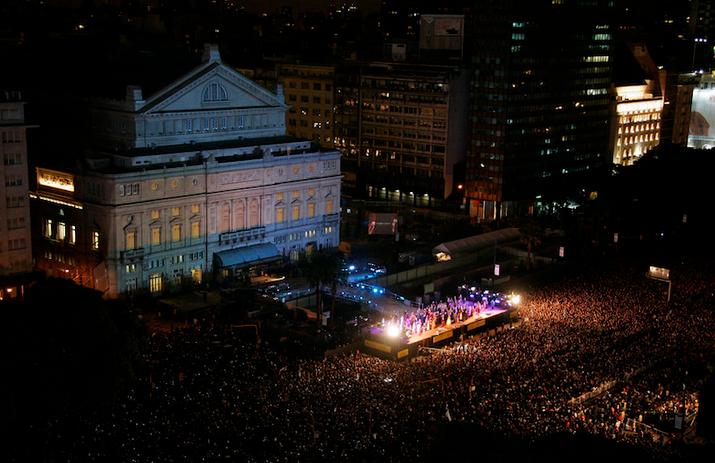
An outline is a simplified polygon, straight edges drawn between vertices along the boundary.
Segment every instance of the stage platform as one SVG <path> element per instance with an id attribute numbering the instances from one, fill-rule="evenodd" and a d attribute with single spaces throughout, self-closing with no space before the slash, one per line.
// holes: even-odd
<path id="1" fill-rule="evenodd" d="M 491 307 L 462 321 L 452 323 L 448 326 L 442 326 L 410 337 L 404 336 L 392 337 L 379 327 L 371 327 L 362 344 L 366 352 L 380 357 L 395 360 L 404 360 L 413 357 L 419 353 L 419 348 L 424 347 L 438 348 L 459 340 L 462 335 L 466 338 L 495 328 L 510 322 L 516 315 L 515 308 L 503 308 Z"/>

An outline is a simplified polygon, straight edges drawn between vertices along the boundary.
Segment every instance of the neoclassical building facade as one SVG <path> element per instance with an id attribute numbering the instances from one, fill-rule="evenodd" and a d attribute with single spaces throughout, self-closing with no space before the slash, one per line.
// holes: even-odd
<path id="1" fill-rule="evenodd" d="M 207 48 L 202 65 L 158 92 L 145 99 L 139 87 L 128 87 L 125 101 L 98 101 L 91 113 L 95 149 L 75 169 L 36 168 L 38 189 L 31 194 L 33 210 L 33 238 L 39 244 L 35 252 L 37 265 L 52 274 L 63 275 L 104 292 L 109 297 L 144 288 L 156 293 L 190 278 L 199 283 L 210 275 L 226 276 L 277 261 L 299 259 L 302 254 L 339 245 L 340 152 L 321 150 L 308 141 L 285 136 L 285 105 L 281 94 L 272 94 L 222 63 L 216 48 Z"/>

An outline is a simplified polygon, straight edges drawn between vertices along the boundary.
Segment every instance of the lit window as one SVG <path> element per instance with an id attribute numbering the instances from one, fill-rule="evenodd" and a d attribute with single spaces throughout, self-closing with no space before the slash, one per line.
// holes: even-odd
<path id="1" fill-rule="evenodd" d="M 100 235 L 99 231 L 93 231 L 92 234 L 92 239 L 91 244 L 92 250 L 97 250 L 99 249 L 100 239 Z"/>
<path id="2" fill-rule="evenodd" d="M 293 205 L 292 208 L 292 220 L 299 220 L 300 218 L 300 206 L 298 205 Z"/>
<path id="3" fill-rule="evenodd" d="M 157 293 L 162 291 L 162 274 L 160 273 L 156 273 L 151 275 L 150 274 L 149 281 L 150 291 L 153 293 Z"/>
<path id="4" fill-rule="evenodd" d="M 195 203 L 191 205 L 191 213 L 194 214 L 199 214 L 200 212 L 200 205 L 199 203 Z"/>
<path id="5" fill-rule="evenodd" d="M 308 198 L 312 198 L 314 197 L 316 193 L 316 189 L 314 188 L 309 188 L 307 191 L 307 196 Z"/>
<path id="6" fill-rule="evenodd" d="M 275 193 L 275 200 L 276 202 L 280 202 L 284 201 L 284 193 L 282 192 L 277 192 L 279 193 Z"/>
<path id="7" fill-rule="evenodd" d="M 66 224 L 62 222 L 58 222 L 57 227 L 57 239 L 60 240 L 65 240 L 66 238 Z"/>
<path id="8" fill-rule="evenodd" d="M 132 230 L 126 232 L 126 250 L 131 250 L 135 249 L 136 245 L 136 231 Z"/>
<path id="9" fill-rule="evenodd" d="M 54 237 L 53 236 L 53 220 L 51 219 L 46 219 L 45 224 L 45 237 L 50 238 Z"/>
<path id="10" fill-rule="evenodd" d="M 160 218 L 160 210 L 158 209 L 155 209 L 151 210 L 151 219 L 154 220 L 159 220 Z"/>
<path id="11" fill-rule="evenodd" d="M 76 242 L 76 227 L 75 225 L 71 225 L 70 228 L 69 243 L 71 244 L 75 244 Z"/>
<path id="12" fill-rule="evenodd" d="M 300 191 L 295 190 L 297 191 L 291 191 L 291 199 L 294 200 L 299 199 L 300 197 Z"/>
<path id="13" fill-rule="evenodd" d="M 126 265 L 125 266 L 125 272 L 128 273 L 132 273 L 136 271 L 136 264 L 128 264 Z"/>
<path id="14" fill-rule="evenodd" d="M 180 241 L 182 238 L 182 228 L 181 224 L 173 224 L 171 230 L 172 241 L 175 242 Z"/>
<path id="15" fill-rule="evenodd" d="M 178 217 L 180 214 L 180 207 L 172 207 L 171 209 L 171 213 L 172 217 Z"/>
<path id="16" fill-rule="evenodd" d="M 276 223 L 283 223 L 285 220 L 285 209 L 284 207 L 280 207 L 276 209 Z"/>
<path id="17" fill-rule="evenodd" d="M 332 214 L 333 212 L 333 201 L 332 199 L 328 199 L 327 201 L 326 199 L 325 210 L 325 214 Z"/>
<path id="18" fill-rule="evenodd" d="M 315 203 L 308 203 L 307 208 L 307 215 L 310 219 L 311 218 L 315 217 L 316 206 Z"/>
<path id="19" fill-rule="evenodd" d="M 200 223 L 199 221 L 195 221 L 191 223 L 191 237 L 194 238 L 199 238 L 200 236 Z"/>
<path id="20" fill-rule="evenodd" d="M 152 227 L 151 230 L 151 244 L 153 245 L 157 245 L 161 244 L 161 227 Z"/>

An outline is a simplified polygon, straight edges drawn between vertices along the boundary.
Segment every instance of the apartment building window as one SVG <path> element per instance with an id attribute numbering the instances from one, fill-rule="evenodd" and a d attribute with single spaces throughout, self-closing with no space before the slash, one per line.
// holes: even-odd
<path id="1" fill-rule="evenodd" d="M 157 245 L 161 244 L 161 227 L 152 227 L 151 230 L 151 244 L 153 245 Z"/>
<path id="2" fill-rule="evenodd" d="M 100 241 L 100 232 L 98 231 L 93 231 L 92 234 L 91 246 L 92 250 L 97 250 L 99 249 Z"/>
<path id="3" fill-rule="evenodd" d="M 152 220 L 159 220 L 160 218 L 160 210 L 158 209 L 152 209 L 150 213 L 151 219 Z"/>
<path id="4" fill-rule="evenodd" d="M 136 230 L 129 230 L 125 232 L 125 242 L 126 246 L 125 249 L 128 250 L 132 250 L 136 248 Z"/>
<path id="5" fill-rule="evenodd" d="M 4 165 L 8 166 L 9 165 L 21 165 L 22 163 L 22 156 L 20 153 L 14 152 L 16 153 L 5 153 L 3 157 L 3 161 Z"/>
<path id="6" fill-rule="evenodd" d="M 20 176 L 12 176 L 10 175 L 6 177 L 5 182 L 5 186 L 8 187 L 21 186 L 22 184 L 22 177 Z"/>
<path id="7" fill-rule="evenodd" d="M 173 224 L 171 230 L 172 240 L 173 242 L 177 242 L 181 240 L 182 238 L 182 228 L 181 224 Z"/>
<path id="8" fill-rule="evenodd" d="M 333 200 L 331 199 L 327 199 L 325 205 L 325 214 L 332 214 L 333 212 Z"/>
<path id="9" fill-rule="evenodd" d="M 134 263 L 125 265 L 125 273 L 132 273 L 136 272 L 136 264 L 132 264 Z"/>
<path id="10" fill-rule="evenodd" d="M 57 227 L 57 239 L 63 241 L 66 239 L 66 224 L 63 222 L 58 222 Z"/>
<path id="11" fill-rule="evenodd" d="M 140 190 L 139 189 L 139 183 L 133 183 L 129 184 L 123 184 L 119 185 L 119 192 L 120 196 L 127 196 L 138 195 Z"/>
<path id="12" fill-rule="evenodd" d="M 47 238 L 52 238 L 53 236 L 53 220 L 51 219 L 46 219 L 45 222 L 44 232 L 44 236 Z"/>
<path id="13" fill-rule="evenodd" d="M 307 215 L 310 219 L 311 218 L 315 217 L 316 208 L 316 204 L 314 203 L 308 203 L 307 206 Z"/>
<path id="14" fill-rule="evenodd" d="M 130 293 L 136 291 L 137 287 L 137 278 L 126 280 L 125 287 L 126 292 Z"/>
<path id="15" fill-rule="evenodd" d="M 191 205 L 191 213 L 194 214 L 199 214 L 200 212 L 200 205 L 199 203 L 195 203 Z"/>
<path id="16" fill-rule="evenodd" d="M 292 220 L 294 220 L 295 221 L 300 219 L 300 205 L 293 205 L 292 208 Z"/>
<path id="17" fill-rule="evenodd" d="M 191 238 L 195 239 L 200 237 L 200 221 L 193 221 L 191 224 Z"/>
<path id="18" fill-rule="evenodd" d="M 179 208 L 181 207 L 172 207 L 171 210 L 171 215 L 172 217 L 176 217 L 180 216 L 181 209 Z"/>
<path id="19" fill-rule="evenodd" d="M 17 250 L 26 248 L 26 240 L 23 238 L 19 239 L 13 239 L 8 241 L 8 250 L 12 251 L 13 250 Z"/>
<path id="20" fill-rule="evenodd" d="M 6 207 L 9 208 L 19 208 L 23 207 L 25 203 L 25 199 L 24 196 L 10 196 L 6 198 Z"/>
<path id="21" fill-rule="evenodd" d="M 17 217 L 15 218 L 7 219 L 7 229 L 10 230 L 24 228 L 25 224 L 25 218 L 23 217 Z"/>
<path id="22" fill-rule="evenodd" d="M 150 291 L 153 293 L 158 293 L 162 291 L 162 274 L 160 273 L 154 273 L 156 274 L 151 274 L 149 278 L 149 283 Z"/>
<path id="23" fill-rule="evenodd" d="M 70 228 L 69 240 L 69 244 L 73 244 L 72 245 L 76 244 L 76 240 L 77 232 L 76 227 L 75 225 L 71 225 Z"/>
<path id="24" fill-rule="evenodd" d="M 285 197 L 284 193 L 282 192 L 277 192 L 279 193 L 275 193 L 275 199 L 277 203 L 280 202 L 284 201 Z"/>
<path id="25" fill-rule="evenodd" d="M 307 198 L 309 199 L 314 197 L 316 193 L 316 189 L 314 188 L 309 188 L 307 191 Z"/>
<path id="26" fill-rule="evenodd" d="M 277 208 L 276 209 L 276 223 L 283 223 L 285 220 L 285 208 L 283 207 L 279 207 Z"/>

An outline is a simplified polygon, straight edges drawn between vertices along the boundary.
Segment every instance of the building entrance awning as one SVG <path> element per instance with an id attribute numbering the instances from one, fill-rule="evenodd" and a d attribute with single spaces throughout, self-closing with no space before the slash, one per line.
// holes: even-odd
<path id="1" fill-rule="evenodd" d="M 266 243 L 237 248 L 223 251 L 213 254 L 219 267 L 224 268 L 235 268 L 248 267 L 257 264 L 278 260 L 282 258 L 274 244 Z"/>

